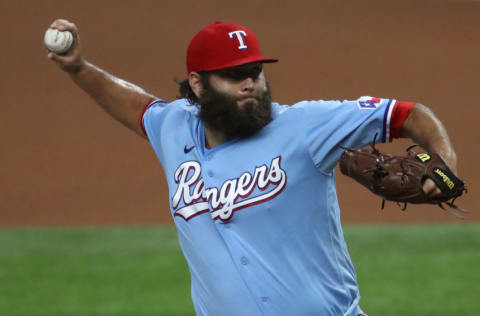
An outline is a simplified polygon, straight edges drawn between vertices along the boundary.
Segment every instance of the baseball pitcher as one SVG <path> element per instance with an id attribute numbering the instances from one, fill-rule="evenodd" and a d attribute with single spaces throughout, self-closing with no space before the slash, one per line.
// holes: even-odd
<path id="1" fill-rule="evenodd" d="M 360 296 L 355 273 L 343 235 L 337 198 L 334 169 L 345 148 L 361 148 L 370 144 L 377 134 L 375 142 L 388 142 L 395 138 L 408 137 L 428 151 L 440 155 L 453 176 L 456 172 L 457 158 L 444 126 L 427 107 L 416 103 L 366 96 L 350 101 L 301 101 L 292 105 L 273 103 L 263 64 L 278 62 L 261 54 L 257 37 L 246 27 L 230 23 L 217 22 L 202 29 L 191 41 L 187 51 L 186 78 L 179 86 L 180 99 L 169 101 L 159 98 L 130 83 L 117 78 L 83 59 L 79 31 L 73 23 L 65 20 L 57 20 L 49 27 L 73 33 L 73 43 L 67 52 L 60 54 L 48 52 L 48 58 L 55 62 L 82 89 L 111 116 L 150 142 L 165 172 L 169 190 L 169 208 L 178 231 L 179 241 L 190 270 L 192 300 L 198 316 L 273 315 L 300 316 L 321 315 L 366 316 L 360 307 Z M 434 197 L 444 194 L 434 179 L 424 178 L 419 189 L 425 196 Z"/>

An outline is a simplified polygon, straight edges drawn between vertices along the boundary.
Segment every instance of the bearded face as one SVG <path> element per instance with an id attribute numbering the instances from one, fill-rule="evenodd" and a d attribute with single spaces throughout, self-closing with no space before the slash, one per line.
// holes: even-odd
<path id="1" fill-rule="evenodd" d="M 258 132 L 272 120 L 271 97 L 270 89 L 268 83 L 266 83 L 266 90 L 256 91 L 247 97 L 240 97 L 232 95 L 219 91 L 212 86 L 208 79 L 203 81 L 203 94 L 199 97 L 200 111 L 199 116 L 206 126 L 217 131 L 224 133 L 228 140 L 239 137 L 248 137 Z M 252 74 L 244 73 L 236 71 L 234 75 L 240 80 L 239 76 L 252 76 Z M 257 78 L 261 70 L 260 66 L 260 70 L 256 76 Z"/>

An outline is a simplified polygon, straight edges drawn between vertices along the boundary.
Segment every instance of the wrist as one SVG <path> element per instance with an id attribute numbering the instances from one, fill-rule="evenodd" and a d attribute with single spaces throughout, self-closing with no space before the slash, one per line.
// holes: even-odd
<path id="1" fill-rule="evenodd" d="M 79 61 L 74 64 L 71 65 L 64 70 L 71 76 L 74 77 L 78 75 L 86 69 L 88 63 L 82 59 L 79 60 Z"/>
<path id="2" fill-rule="evenodd" d="M 451 151 L 445 152 L 438 152 L 438 153 L 442 158 L 450 169 L 454 174 L 457 174 L 457 158 L 456 154 L 452 149 Z"/>

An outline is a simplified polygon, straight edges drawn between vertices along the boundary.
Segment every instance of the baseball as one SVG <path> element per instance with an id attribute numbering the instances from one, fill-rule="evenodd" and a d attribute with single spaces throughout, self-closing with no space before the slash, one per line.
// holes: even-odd
<path id="1" fill-rule="evenodd" d="M 70 48 L 73 41 L 73 36 L 71 32 L 67 31 L 61 31 L 54 29 L 49 28 L 46 32 L 44 38 L 44 43 L 47 48 L 51 51 L 55 53 L 60 54 L 65 53 Z"/>

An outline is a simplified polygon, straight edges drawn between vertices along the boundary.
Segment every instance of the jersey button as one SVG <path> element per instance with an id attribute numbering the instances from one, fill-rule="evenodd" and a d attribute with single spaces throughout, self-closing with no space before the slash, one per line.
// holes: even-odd
<path id="1" fill-rule="evenodd" d="M 242 265 L 247 265 L 248 263 L 248 259 L 245 257 L 241 257 L 240 261 Z"/>
<path id="2" fill-rule="evenodd" d="M 262 302 L 266 303 L 267 301 L 268 303 L 269 298 L 267 297 L 261 297 Z"/>
<path id="3" fill-rule="evenodd" d="M 213 171 L 209 170 L 208 169 L 207 174 L 209 177 L 213 177 L 214 173 L 213 175 Z"/>

